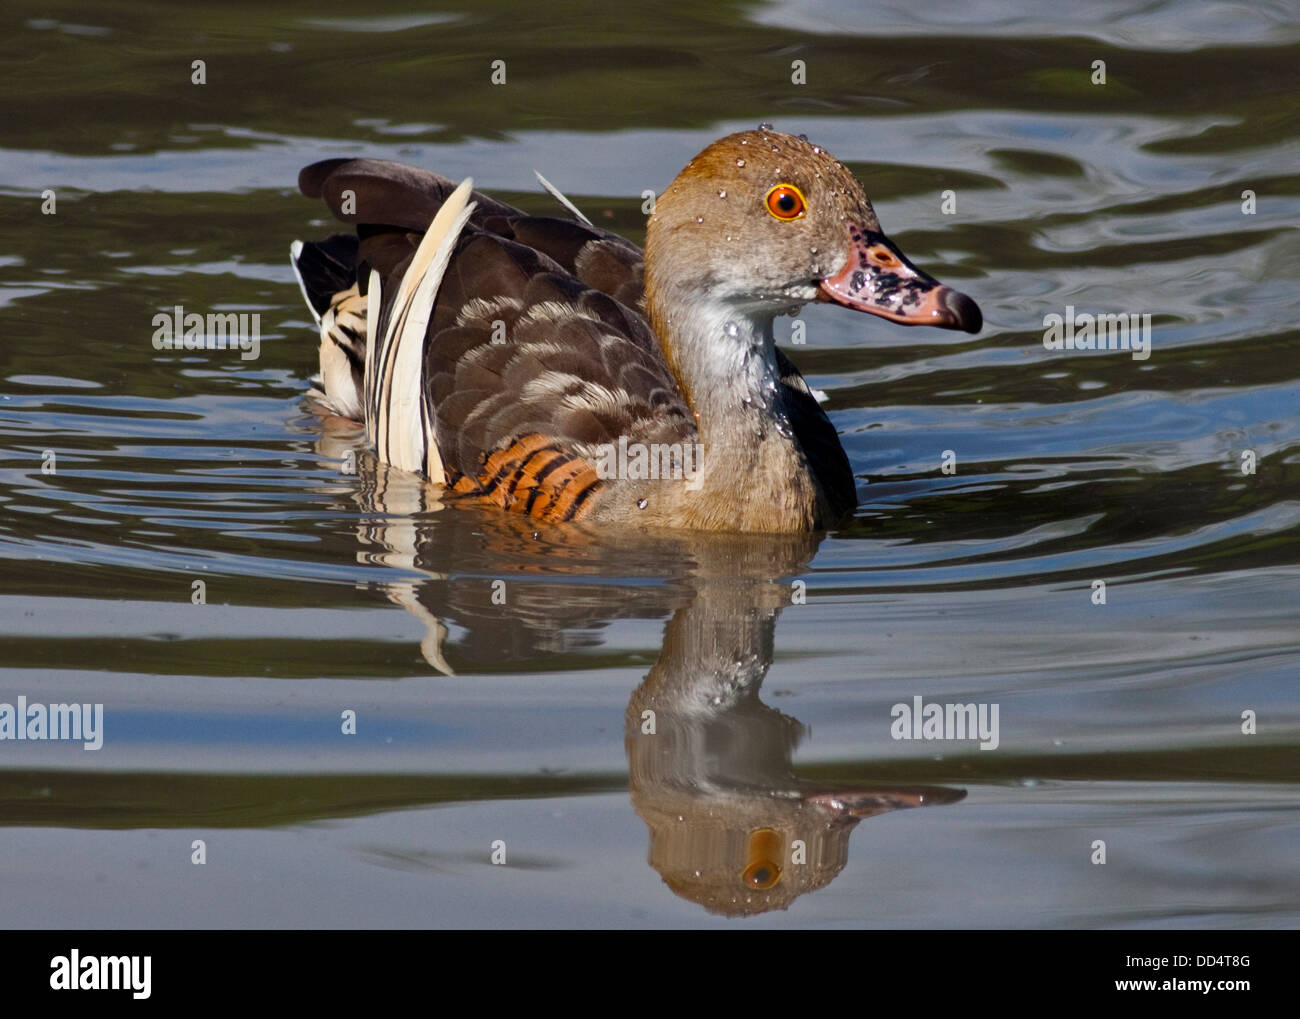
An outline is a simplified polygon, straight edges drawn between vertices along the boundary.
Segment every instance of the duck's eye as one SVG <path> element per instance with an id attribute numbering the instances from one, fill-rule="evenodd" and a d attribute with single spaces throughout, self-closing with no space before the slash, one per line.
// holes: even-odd
<path id="1" fill-rule="evenodd" d="M 796 220 L 806 213 L 806 203 L 803 195 L 799 189 L 793 185 L 787 183 L 776 185 L 768 191 L 765 200 L 767 211 L 775 218 L 785 221 Z"/>

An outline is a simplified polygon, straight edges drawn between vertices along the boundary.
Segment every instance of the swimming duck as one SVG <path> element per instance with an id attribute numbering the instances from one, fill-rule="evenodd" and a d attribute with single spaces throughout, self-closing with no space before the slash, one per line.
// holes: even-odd
<path id="1" fill-rule="evenodd" d="M 585 221 L 533 216 L 430 172 L 372 159 L 330 159 L 304 168 L 298 184 L 357 232 L 292 247 L 294 269 L 321 330 L 320 377 L 313 397 L 324 412 L 363 422 L 380 460 L 443 484 L 448 495 L 550 520 L 637 526 L 790 533 L 832 527 L 856 507 L 855 479 L 835 430 L 798 370 L 775 345 L 773 319 L 813 301 L 829 302 L 896 322 L 978 332 L 983 321 L 976 303 L 916 268 L 884 234 L 862 186 L 847 168 L 815 144 L 764 126 L 717 140 L 692 159 L 654 204 L 643 252 L 624 238 Z"/>

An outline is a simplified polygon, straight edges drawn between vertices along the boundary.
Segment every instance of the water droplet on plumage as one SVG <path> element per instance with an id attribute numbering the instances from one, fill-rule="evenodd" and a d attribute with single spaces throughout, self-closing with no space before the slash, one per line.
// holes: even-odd
<path id="1" fill-rule="evenodd" d="M 741 168 L 745 167 L 746 163 L 745 159 L 739 157 L 736 161 L 736 165 Z"/>
<path id="2" fill-rule="evenodd" d="M 724 199 L 727 197 L 727 193 L 725 189 L 719 189 L 718 196 L 719 198 Z"/>
<path id="3" fill-rule="evenodd" d="M 807 135 L 802 133 L 797 136 L 799 140 L 805 142 L 809 141 Z"/>
<path id="4" fill-rule="evenodd" d="M 739 330 L 738 324 L 733 321 L 729 321 L 724 326 L 724 333 L 729 337 L 734 338 L 738 336 Z"/>
<path id="5" fill-rule="evenodd" d="M 637 501 L 637 508 L 640 510 L 644 510 L 648 505 L 648 500 L 643 498 Z"/>
<path id="6" fill-rule="evenodd" d="M 696 222 L 699 223 L 703 223 L 704 221 L 703 217 L 701 216 L 697 216 L 696 218 Z"/>
<path id="7" fill-rule="evenodd" d="M 758 130 L 763 131 L 770 131 L 774 130 L 772 123 L 765 121 L 759 123 Z"/>

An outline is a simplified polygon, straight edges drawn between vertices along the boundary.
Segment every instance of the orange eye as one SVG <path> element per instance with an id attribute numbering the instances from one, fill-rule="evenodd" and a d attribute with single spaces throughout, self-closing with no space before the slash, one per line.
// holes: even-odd
<path id="1" fill-rule="evenodd" d="M 788 183 L 776 185 L 768 191 L 765 200 L 767 210 L 773 217 L 783 221 L 791 221 L 802 217 L 806 211 L 806 205 L 804 197 L 799 189 L 793 185 Z"/>

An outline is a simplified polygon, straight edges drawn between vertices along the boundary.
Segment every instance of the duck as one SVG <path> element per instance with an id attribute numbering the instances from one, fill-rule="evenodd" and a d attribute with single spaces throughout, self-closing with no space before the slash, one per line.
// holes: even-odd
<path id="1" fill-rule="evenodd" d="M 344 157 L 316 162 L 300 171 L 298 188 L 354 230 L 291 246 L 291 264 L 320 331 L 319 374 L 309 397 L 318 413 L 357 422 L 380 461 L 442 486 L 446 500 L 493 507 L 554 524 L 802 534 L 842 524 L 858 505 L 855 477 L 838 435 L 816 395 L 774 339 L 774 319 L 817 301 L 898 323 L 979 332 L 983 318 L 976 302 L 916 267 L 884 233 L 860 180 L 822 147 L 764 125 L 719 139 L 697 154 L 654 201 L 644 248 L 592 223 L 558 191 L 572 218 L 534 216 L 433 172 L 383 160 Z"/>

